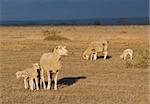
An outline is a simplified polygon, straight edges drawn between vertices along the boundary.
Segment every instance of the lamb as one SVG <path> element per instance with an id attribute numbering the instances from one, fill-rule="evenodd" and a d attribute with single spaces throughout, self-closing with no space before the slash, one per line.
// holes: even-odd
<path id="1" fill-rule="evenodd" d="M 88 59 L 90 58 L 91 52 L 93 49 L 97 52 L 96 53 L 94 57 L 96 57 L 95 60 L 97 59 L 97 53 L 99 52 L 103 52 L 104 54 L 104 61 L 107 57 L 108 51 L 108 41 L 104 40 L 98 40 L 100 41 L 95 41 L 90 43 L 88 47 L 84 52 L 83 55 L 83 59 L 89 60 Z"/>
<path id="2" fill-rule="evenodd" d="M 41 81 L 43 84 L 44 89 L 46 89 L 46 87 L 44 79 L 44 72 L 46 72 L 48 77 L 48 82 L 47 89 L 49 90 L 51 87 L 52 74 L 55 74 L 54 81 L 54 90 L 57 90 L 57 79 L 59 72 L 60 71 L 62 66 L 61 63 L 61 56 L 65 56 L 68 55 L 68 49 L 67 51 L 66 46 L 57 46 L 55 47 L 53 52 L 45 53 L 41 56 L 40 60 L 41 72 Z"/>
<path id="3" fill-rule="evenodd" d="M 18 80 L 19 78 L 23 77 L 24 79 L 24 86 L 26 90 L 28 87 L 28 82 L 27 84 L 28 80 L 29 78 L 29 81 L 30 89 L 33 90 L 35 85 L 34 84 L 34 78 L 35 80 L 36 86 L 36 90 L 39 90 L 38 84 L 38 80 L 37 76 L 38 76 L 37 70 L 41 68 L 40 67 L 38 63 L 34 63 L 34 65 L 33 63 L 31 68 L 24 69 L 26 70 L 16 72 L 16 76 Z"/>
<path id="4" fill-rule="evenodd" d="M 127 55 L 129 55 L 131 60 L 133 59 L 133 50 L 131 49 L 128 49 L 124 50 L 122 54 L 121 53 L 120 58 L 126 60 Z"/>

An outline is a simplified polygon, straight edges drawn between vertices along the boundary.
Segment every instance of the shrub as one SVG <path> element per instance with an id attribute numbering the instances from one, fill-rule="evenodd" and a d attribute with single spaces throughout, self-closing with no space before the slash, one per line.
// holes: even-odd
<path id="1" fill-rule="evenodd" d="M 48 36 L 43 39 L 46 40 L 54 40 L 52 41 L 58 40 L 56 41 L 65 40 L 69 40 L 67 38 L 59 36 L 60 35 L 54 35 L 52 36 Z"/>
<path id="2" fill-rule="evenodd" d="M 60 31 L 50 30 L 52 31 L 44 30 L 43 32 L 44 36 L 47 36 L 43 39 L 46 40 L 58 41 L 65 40 L 70 40 L 66 38 L 58 35 L 56 34 L 62 33 Z"/>

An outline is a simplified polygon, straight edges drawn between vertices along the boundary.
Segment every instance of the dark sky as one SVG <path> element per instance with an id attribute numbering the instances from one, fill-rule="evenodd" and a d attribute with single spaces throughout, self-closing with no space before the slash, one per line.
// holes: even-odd
<path id="1" fill-rule="evenodd" d="M 100 18 L 109 18 L 128 17 L 150 17 L 148 16 L 149 10 L 148 6 L 149 4 L 149 0 L 0 0 L 0 13 L 0 18 L 3 20 L 42 20 L 47 19 L 51 20 L 58 19 L 79 19 Z"/>

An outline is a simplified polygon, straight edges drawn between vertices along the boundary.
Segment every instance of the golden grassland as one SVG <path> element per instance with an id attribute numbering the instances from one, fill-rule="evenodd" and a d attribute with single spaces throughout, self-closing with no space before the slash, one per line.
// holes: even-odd
<path id="1" fill-rule="evenodd" d="M 149 68 L 133 68 L 126 68 L 126 61 L 121 60 L 119 56 L 125 48 L 132 48 L 135 52 L 140 49 L 140 51 L 144 47 L 148 47 L 150 38 L 148 30 L 150 26 L 143 26 L 1 26 L 0 29 L 0 103 L 3 104 L 148 104 L 149 96 L 149 85 L 148 87 L 149 79 Z M 23 80 L 17 80 L 15 74 L 18 71 L 30 67 L 32 63 L 39 62 L 40 57 L 43 53 L 51 51 L 56 45 L 66 45 L 69 52 L 68 56 L 62 58 L 63 64 L 63 69 L 58 77 L 58 91 L 50 90 L 43 90 L 35 91 L 25 90 L 23 84 Z M 102 57 L 95 61 L 83 60 L 81 56 L 83 52 L 90 42 L 103 38 L 109 40 L 109 57 L 106 61 Z M 52 39 L 53 35 L 56 37 Z M 100 53 L 99 55 L 104 55 Z"/>

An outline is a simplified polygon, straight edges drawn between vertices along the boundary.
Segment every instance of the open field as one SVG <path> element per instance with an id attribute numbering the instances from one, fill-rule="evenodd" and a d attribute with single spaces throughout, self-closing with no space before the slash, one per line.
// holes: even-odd
<path id="1" fill-rule="evenodd" d="M 125 48 L 131 48 L 135 51 L 144 47 L 148 47 L 149 41 L 148 32 L 149 26 L 4 26 L 0 28 L 0 104 L 149 104 L 149 85 L 148 87 L 149 79 L 149 70 L 142 68 L 126 68 L 125 61 L 121 60 L 119 56 Z M 66 45 L 69 52 L 69 55 L 62 58 L 63 62 L 63 69 L 58 77 L 59 84 L 58 85 L 59 91 L 54 91 L 53 89 L 49 90 L 43 90 L 35 91 L 25 90 L 23 84 L 23 80 L 17 80 L 15 74 L 18 71 L 30 67 L 33 62 L 39 62 L 40 57 L 43 53 L 51 51 L 55 46 L 61 44 Z M 96 61 L 84 60 L 80 57 L 90 41 L 103 38 L 108 40 L 110 44 L 109 47 L 109 56 L 111 57 L 106 60 L 100 58 Z M 48 40 L 50 41 L 44 40 L 46 36 L 43 31 L 54 31 L 58 32 L 57 35 L 67 38 L 69 40 L 54 41 Z"/>

